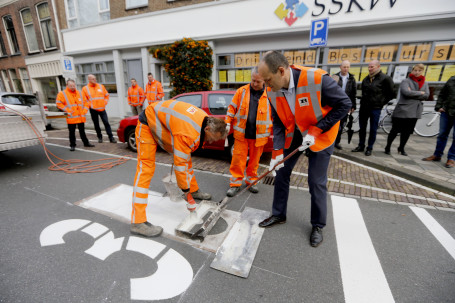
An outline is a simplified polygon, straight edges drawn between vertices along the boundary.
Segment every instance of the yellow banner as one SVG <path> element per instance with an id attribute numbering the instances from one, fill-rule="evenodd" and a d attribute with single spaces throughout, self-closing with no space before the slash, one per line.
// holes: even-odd
<path id="1" fill-rule="evenodd" d="M 455 65 L 446 65 L 444 69 L 444 71 L 440 80 L 440 81 L 447 82 L 450 77 L 455 76 Z"/>
<path id="2" fill-rule="evenodd" d="M 227 82 L 227 75 L 226 70 L 223 70 L 219 71 L 219 82 Z"/>
<path id="3" fill-rule="evenodd" d="M 429 65 L 427 68 L 426 74 L 425 76 L 425 80 L 429 82 L 432 81 L 439 81 L 439 79 L 443 65 Z"/>

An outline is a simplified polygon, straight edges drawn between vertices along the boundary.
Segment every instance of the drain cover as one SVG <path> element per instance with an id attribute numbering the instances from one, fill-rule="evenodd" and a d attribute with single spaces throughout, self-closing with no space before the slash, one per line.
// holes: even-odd
<path id="1" fill-rule="evenodd" d="M 264 178 L 262 182 L 264 184 L 270 185 L 274 185 L 275 181 L 275 177 L 271 176 L 268 176 L 264 177 Z"/>

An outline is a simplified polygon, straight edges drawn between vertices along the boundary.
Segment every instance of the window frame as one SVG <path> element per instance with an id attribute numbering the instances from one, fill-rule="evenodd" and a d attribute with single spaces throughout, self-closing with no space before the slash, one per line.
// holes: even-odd
<path id="1" fill-rule="evenodd" d="M 69 8 L 68 1 L 70 0 L 65 0 L 64 2 L 65 4 L 65 8 L 67 23 L 68 28 L 75 28 L 70 25 L 70 21 L 76 20 L 76 26 L 74 27 L 78 27 L 80 26 L 79 22 L 78 5 L 78 1 L 76 0 L 74 0 L 74 3 L 75 17 L 69 17 Z"/>
<path id="2" fill-rule="evenodd" d="M 44 2 L 37 3 L 35 6 L 35 8 L 39 24 L 43 46 L 44 50 L 48 51 L 49 50 L 53 50 L 57 49 L 57 43 L 56 34 L 53 27 L 51 13 L 49 9 L 50 7 L 48 2 L 46 1 L 42 1 Z M 46 43 L 44 37 L 43 28 L 42 30 L 41 23 L 44 21 L 48 21 L 46 20 L 50 20 L 50 26 L 52 30 L 54 37 L 55 46 L 50 47 L 46 47 Z M 47 17 L 43 19 L 41 19 L 39 13 L 38 6 L 42 5 L 43 4 L 47 4 L 48 6 L 49 13 L 49 17 Z"/>
<path id="3" fill-rule="evenodd" d="M 11 83 L 13 87 L 12 91 L 18 93 L 24 93 L 24 88 L 21 81 L 21 78 L 18 78 L 18 74 L 15 68 L 10 68 L 9 70 L 8 68 L 8 73 L 11 80 Z M 12 72 L 13 70 L 16 77 L 14 79 L 12 76 Z M 20 83 L 21 86 L 20 89 L 16 83 L 17 80 L 19 84 Z M 21 90 L 22 88 L 22 92 Z"/>
<path id="4" fill-rule="evenodd" d="M 7 41 L 8 39 L 9 46 L 11 53 L 11 55 L 16 55 L 20 54 L 20 50 L 19 43 L 17 39 L 17 35 L 16 35 L 11 13 L 2 17 L 4 27 L 6 31 Z M 10 17 L 13 24 L 13 26 L 12 31 L 14 32 L 15 40 L 17 48 L 17 51 L 14 50 L 11 36 L 10 31 L 7 26 L 6 22 L 6 18 L 9 17 Z"/>
<path id="5" fill-rule="evenodd" d="M 22 14 L 25 10 L 29 10 L 31 15 L 31 9 L 28 7 L 26 7 L 19 11 L 23 28 L 27 46 L 28 50 L 29 53 L 31 54 L 40 52 L 40 50 L 37 37 L 36 38 L 36 33 L 34 25 L 33 18 L 31 22 L 32 23 L 25 24 L 24 21 Z M 30 25 L 32 26 L 35 34 L 35 38 L 37 46 L 37 49 L 35 50 L 31 50 L 30 47 L 29 38 L 27 34 L 27 32 L 25 28 L 26 26 L 30 26 Z"/>
<path id="6" fill-rule="evenodd" d="M 109 92 L 109 94 L 118 94 L 117 81 L 115 74 L 115 71 L 108 71 L 107 67 L 107 63 L 111 62 L 115 64 L 113 60 L 106 60 L 104 61 L 98 61 L 94 62 L 82 63 L 75 64 L 75 69 L 77 76 L 77 82 L 76 80 L 77 87 L 80 91 L 87 83 L 83 83 L 82 79 L 88 80 L 85 78 L 90 74 L 94 74 L 97 78 L 97 82 L 106 86 L 115 85 L 115 92 Z M 87 64 L 91 66 L 91 72 L 83 72 L 82 66 Z M 114 81 L 106 81 L 106 74 L 114 74 Z M 98 65 L 102 65 L 102 71 L 96 71 L 95 66 Z"/>
<path id="7" fill-rule="evenodd" d="M 24 91 L 25 93 L 29 94 L 33 94 L 33 88 L 31 82 L 31 81 L 27 68 L 23 67 L 19 67 L 19 73 Z M 24 76 L 25 74 L 25 78 Z"/>
<path id="8" fill-rule="evenodd" d="M 125 1 L 125 10 L 135 9 L 139 8 L 148 7 L 149 5 L 148 0 L 142 0 L 147 3 L 144 4 L 134 5 L 128 4 L 128 2 L 130 1 L 126 0 Z"/>
<path id="9" fill-rule="evenodd" d="M 8 55 L 7 52 L 5 44 L 2 36 L 2 32 L 0 30 L 0 57 L 6 57 Z"/>

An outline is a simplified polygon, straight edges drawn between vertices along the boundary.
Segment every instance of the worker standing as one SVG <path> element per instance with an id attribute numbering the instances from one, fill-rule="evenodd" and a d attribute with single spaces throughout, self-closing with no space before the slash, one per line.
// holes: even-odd
<path id="1" fill-rule="evenodd" d="M 117 142 L 113 136 L 112 131 L 110 126 L 105 108 L 109 100 L 109 95 L 103 84 L 98 84 L 96 78 L 93 74 L 89 74 L 87 78 L 89 82 L 82 90 L 82 95 L 84 102 L 88 101 L 90 105 L 90 112 L 91 116 L 97 135 L 99 144 L 103 142 L 101 130 L 99 124 L 99 117 L 100 117 L 104 125 L 107 134 L 111 143 L 115 143 Z"/>
<path id="2" fill-rule="evenodd" d="M 286 222 L 287 205 L 292 171 L 299 157 L 304 150 L 308 158 L 308 184 L 311 197 L 311 220 L 312 230 L 310 236 L 310 246 L 317 247 L 323 240 L 323 234 L 322 229 L 326 226 L 327 210 L 327 180 L 328 168 L 339 126 L 339 122 L 348 112 L 351 108 L 351 100 L 337 83 L 324 71 L 320 69 L 295 65 L 290 66 L 286 58 L 281 52 L 271 51 L 266 53 L 259 63 L 258 69 L 267 86 L 267 95 L 272 106 L 274 145 L 269 169 L 275 168 L 276 173 L 272 212 L 272 216 L 259 223 L 259 227 L 269 227 Z M 298 147 L 299 151 L 282 164 L 276 165 Z"/>
<path id="3" fill-rule="evenodd" d="M 154 102 L 161 101 L 164 96 L 162 85 L 159 81 L 155 80 L 153 75 L 152 73 L 148 73 L 148 83 L 146 84 L 145 91 L 147 102 L 148 100 L 148 105 L 149 105 Z"/>
<path id="4" fill-rule="evenodd" d="M 132 77 L 131 82 L 131 86 L 130 88 L 129 86 L 127 99 L 128 103 L 131 107 L 133 115 L 138 115 L 142 112 L 143 108 L 142 108 L 144 100 L 145 100 L 145 95 L 143 90 L 137 83 L 136 79 Z"/>
<path id="5" fill-rule="evenodd" d="M 229 132 L 231 123 L 234 130 L 234 147 L 230 169 L 231 176 L 230 181 L 230 187 L 227 192 L 227 196 L 232 197 L 240 190 L 244 176 L 245 169 L 246 167 L 246 185 L 249 185 L 258 179 L 257 172 L 261 155 L 270 135 L 272 127 L 272 123 L 270 106 L 264 88 L 264 82 L 262 78 L 258 73 L 257 66 L 251 71 L 251 83 L 241 87 L 237 91 L 228 107 L 227 114 L 225 120 L 227 124 L 226 130 Z M 249 192 L 256 193 L 259 191 L 256 185 L 249 187 Z M 246 166 L 248 156 L 248 166 Z"/>
<path id="6" fill-rule="evenodd" d="M 194 199 L 207 200 L 211 199 L 211 195 L 200 191 L 192 168 L 191 153 L 206 142 L 210 144 L 216 141 L 226 139 L 226 123 L 221 119 L 208 116 L 206 112 L 190 104 L 174 100 L 151 103 L 140 115 L 135 133 L 137 145 L 138 160 L 133 189 L 133 202 L 130 233 L 151 237 L 160 235 L 162 231 L 161 227 L 153 225 L 147 221 L 146 208 L 148 201 L 148 189 L 155 170 L 155 156 L 158 145 L 173 156 L 175 174 L 179 188 L 184 192 L 183 197 L 187 202 L 188 211 L 194 211 L 196 207 Z"/>
<path id="7" fill-rule="evenodd" d="M 83 143 L 85 147 L 94 147 L 94 145 L 90 143 L 86 135 L 85 130 L 86 115 L 89 109 L 89 102 L 83 102 L 80 94 L 76 87 L 75 81 L 71 79 L 67 81 L 67 85 L 65 90 L 59 92 L 57 96 L 56 103 L 57 107 L 61 110 L 67 113 L 67 122 L 69 133 L 70 147 L 70 151 L 74 151 L 76 146 L 76 139 L 75 134 L 76 126 L 78 127 L 80 136 Z"/>

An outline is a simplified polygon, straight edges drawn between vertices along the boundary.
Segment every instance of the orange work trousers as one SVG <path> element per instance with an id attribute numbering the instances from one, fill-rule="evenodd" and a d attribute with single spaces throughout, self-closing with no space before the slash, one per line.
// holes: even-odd
<path id="1" fill-rule="evenodd" d="M 231 175 L 230 182 L 231 187 L 240 187 L 244 178 L 245 166 L 246 168 L 246 177 L 245 181 L 247 185 L 252 183 L 258 179 L 257 170 L 259 165 L 259 161 L 264 149 L 264 145 L 257 147 L 255 146 L 256 140 L 254 139 L 244 139 L 243 141 L 237 140 L 234 141 L 234 147 L 230 170 Z M 247 155 L 249 158 L 247 168 L 246 166 L 247 160 Z"/>
<path id="2" fill-rule="evenodd" d="M 148 189 L 155 170 L 155 157 L 158 144 L 153 137 L 149 127 L 139 121 L 135 131 L 137 150 L 137 167 L 134 180 L 132 209 L 131 222 L 134 223 L 142 223 L 147 221 L 146 213 L 146 209 L 148 201 Z M 191 159 L 190 158 L 188 165 L 189 172 L 192 176 L 190 187 L 190 192 L 194 192 L 198 190 L 198 185 L 194 176 Z"/>

